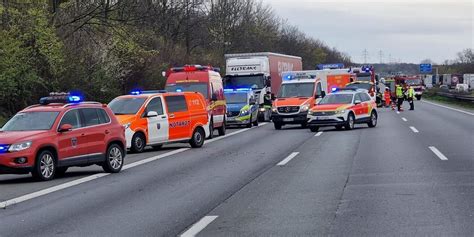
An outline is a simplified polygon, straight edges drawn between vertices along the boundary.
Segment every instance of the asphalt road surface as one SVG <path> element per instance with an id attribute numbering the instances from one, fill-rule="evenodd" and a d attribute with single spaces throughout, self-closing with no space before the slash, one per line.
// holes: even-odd
<path id="1" fill-rule="evenodd" d="M 64 177 L 48 182 L 36 182 L 27 175 L 0 175 L 0 214 L 0 236 L 194 236 L 414 236 L 472 236 L 474 229 L 474 113 L 457 111 L 418 101 L 415 111 L 406 111 L 399 114 L 388 109 L 379 109 L 379 125 L 374 129 L 361 124 L 351 131 L 338 131 L 329 127 L 316 134 L 298 127 L 287 127 L 280 131 L 274 130 L 272 124 L 246 129 L 230 130 L 227 136 L 213 140 L 200 149 L 190 149 L 188 145 L 170 145 L 159 151 L 150 151 L 137 155 L 127 155 L 127 167 L 119 174 L 106 175 L 99 167 L 74 168 Z"/>

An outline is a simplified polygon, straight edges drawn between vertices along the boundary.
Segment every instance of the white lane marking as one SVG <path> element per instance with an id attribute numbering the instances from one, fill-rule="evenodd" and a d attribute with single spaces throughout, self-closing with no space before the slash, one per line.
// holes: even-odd
<path id="1" fill-rule="evenodd" d="M 445 161 L 449 159 L 443 154 L 435 147 L 434 146 L 430 146 L 429 148 L 432 152 L 438 156 L 438 158 Z"/>
<path id="2" fill-rule="evenodd" d="M 462 110 L 454 108 L 447 106 L 441 105 L 436 103 L 425 101 L 427 100 L 423 100 L 424 103 L 426 103 L 436 106 L 448 109 L 462 113 L 469 115 L 474 116 L 474 113 L 469 112 Z"/>
<path id="3" fill-rule="evenodd" d="M 94 180 L 102 177 L 110 175 L 110 173 L 100 173 L 89 176 L 75 180 L 58 185 L 35 192 L 1 202 L 0 203 L 0 209 L 4 209 L 9 206 L 16 204 L 36 198 L 42 196 L 61 190 Z M 181 148 L 179 149 L 162 154 L 131 163 L 123 166 L 122 170 L 126 170 L 137 166 L 152 162 L 160 159 L 186 151 L 192 148 Z M 237 131 L 215 139 L 207 141 L 208 144 L 215 140 L 219 140 L 228 137 L 229 137 L 246 131 L 250 129 L 244 129 Z"/>
<path id="4" fill-rule="evenodd" d="M 402 120 L 406 122 L 408 121 L 406 118 L 402 117 Z"/>
<path id="5" fill-rule="evenodd" d="M 111 174 L 109 173 L 100 173 L 93 175 L 89 176 L 79 179 L 62 184 L 45 189 L 35 192 L 11 199 L 6 201 L 0 202 L 0 209 L 4 209 L 9 206 L 29 200 L 35 198 L 54 192 L 70 187 L 74 186 L 93 180 L 109 175 Z"/>
<path id="6" fill-rule="evenodd" d="M 285 165 L 300 153 L 298 152 L 294 152 L 292 153 L 283 160 L 276 165 L 278 166 L 283 166 Z"/>
<path id="7" fill-rule="evenodd" d="M 317 133 L 316 132 L 315 137 L 317 137 L 321 136 L 323 132 L 321 131 Z"/>
<path id="8" fill-rule="evenodd" d="M 419 133 L 419 132 L 415 127 L 411 126 L 410 125 L 410 129 L 415 133 Z"/>
<path id="9" fill-rule="evenodd" d="M 255 128 L 257 127 L 253 127 L 251 128 L 247 128 L 243 129 L 227 134 L 226 135 L 217 137 L 210 140 L 206 140 L 204 144 L 208 144 L 228 137 L 231 136 L 241 133 L 242 133 L 251 129 Z M 268 123 L 260 123 L 258 126 L 258 127 L 266 125 Z"/>
<path id="10" fill-rule="evenodd" d="M 169 156 L 183 152 L 192 149 L 190 148 L 182 148 L 169 152 L 163 154 L 148 158 L 135 162 L 128 164 L 123 166 L 122 170 L 126 170 L 137 166 L 152 162 Z"/>
<path id="11" fill-rule="evenodd" d="M 400 112 L 398 111 L 395 112 L 398 114 L 400 114 Z"/>
<path id="12" fill-rule="evenodd" d="M 206 216 L 197 222 L 186 231 L 182 234 L 179 236 L 184 237 L 193 237 L 195 236 L 205 228 L 219 216 Z"/>

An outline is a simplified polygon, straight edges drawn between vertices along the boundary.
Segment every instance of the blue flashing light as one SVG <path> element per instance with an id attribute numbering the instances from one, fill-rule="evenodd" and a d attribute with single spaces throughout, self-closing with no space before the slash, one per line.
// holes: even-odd
<path id="1" fill-rule="evenodd" d="M 335 92 L 339 89 L 335 87 L 334 87 L 330 90 L 333 92 Z"/>
<path id="2" fill-rule="evenodd" d="M 80 96 L 74 95 L 70 95 L 72 96 L 68 96 L 68 101 L 71 103 L 78 103 L 82 101 L 83 100 Z"/>
<path id="3" fill-rule="evenodd" d="M 251 88 L 237 88 L 239 89 L 235 89 L 238 91 L 251 91 Z"/>
<path id="4" fill-rule="evenodd" d="M 224 92 L 233 92 L 235 90 L 231 89 L 224 89 Z"/>
<path id="5" fill-rule="evenodd" d="M 141 91 L 135 90 L 136 91 L 131 91 L 131 93 L 129 94 L 134 95 L 140 95 L 141 93 Z"/>
<path id="6" fill-rule="evenodd" d="M 285 76 L 284 79 L 285 80 L 292 80 L 293 79 L 293 75 L 290 74 L 290 75 Z"/>
<path id="7" fill-rule="evenodd" d="M 177 91 L 175 92 L 183 92 L 183 90 L 179 88 L 175 90 Z"/>
<path id="8" fill-rule="evenodd" d="M 9 147 L 9 145 L 0 145 L 0 153 L 6 153 L 8 151 Z"/>

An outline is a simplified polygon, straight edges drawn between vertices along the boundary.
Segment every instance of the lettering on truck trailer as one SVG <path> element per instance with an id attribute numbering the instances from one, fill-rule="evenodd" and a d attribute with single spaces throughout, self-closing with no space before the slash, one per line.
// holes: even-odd
<path id="1" fill-rule="evenodd" d="M 294 65 L 293 63 L 283 62 L 278 62 L 278 72 L 279 76 L 282 76 L 282 73 L 286 71 L 293 71 Z"/>

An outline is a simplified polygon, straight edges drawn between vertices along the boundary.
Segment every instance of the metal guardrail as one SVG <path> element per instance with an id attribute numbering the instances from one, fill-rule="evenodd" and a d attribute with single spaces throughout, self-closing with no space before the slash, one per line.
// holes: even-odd
<path id="1" fill-rule="evenodd" d="M 436 92 L 437 95 L 449 98 L 452 98 L 464 101 L 467 101 L 474 102 L 474 96 L 462 94 L 458 94 L 446 92 Z"/>

